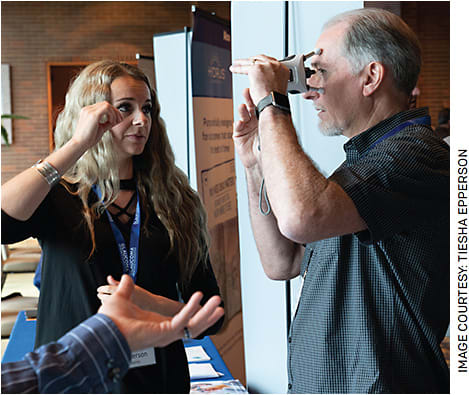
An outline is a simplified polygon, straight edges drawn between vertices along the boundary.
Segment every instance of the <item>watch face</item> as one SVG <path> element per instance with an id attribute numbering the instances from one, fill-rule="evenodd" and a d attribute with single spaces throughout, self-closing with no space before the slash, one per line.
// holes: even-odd
<path id="1" fill-rule="evenodd" d="M 288 96 L 284 95 L 274 91 L 273 93 L 272 91 L 273 98 L 273 102 L 274 106 L 282 107 L 289 110 L 290 108 L 290 106 Z"/>

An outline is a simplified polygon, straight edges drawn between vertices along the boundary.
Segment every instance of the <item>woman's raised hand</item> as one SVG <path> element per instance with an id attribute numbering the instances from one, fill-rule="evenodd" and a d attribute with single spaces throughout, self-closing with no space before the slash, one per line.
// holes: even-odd
<path id="1" fill-rule="evenodd" d="M 81 108 L 79 117 L 72 140 L 80 144 L 86 150 L 92 147 L 100 141 L 104 133 L 119 123 L 123 121 L 124 118 L 121 112 L 108 102 L 104 101 Z"/>

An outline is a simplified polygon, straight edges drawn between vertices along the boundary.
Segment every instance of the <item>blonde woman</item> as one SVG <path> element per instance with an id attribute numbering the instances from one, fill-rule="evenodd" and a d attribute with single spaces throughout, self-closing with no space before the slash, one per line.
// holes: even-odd
<path id="1" fill-rule="evenodd" d="M 136 67 L 112 61 L 101 61 L 88 66 L 76 77 L 67 94 L 65 107 L 58 118 L 55 134 L 56 150 L 44 160 L 11 179 L 2 188 L 2 243 L 15 242 L 32 236 L 38 238 L 44 251 L 36 339 L 36 347 L 55 340 L 97 311 L 107 292 L 111 294 L 116 284 L 110 277 L 111 286 L 105 287 L 107 275 L 118 278 L 124 273 L 130 274 L 137 285 L 133 300 L 144 308 L 166 315 L 175 315 L 184 305 L 178 302 L 179 294 L 186 302 L 194 291 L 203 291 L 204 301 L 220 292 L 208 258 L 208 236 L 205 213 L 198 196 L 190 187 L 184 174 L 175 166 L 174 158 L 160 113 L 158 100 L 145 75 Z M 166 347 L 145 351 L 148 358 L 136 361 L 139 367 L 131 368 L 126 376 L 116 382 L 115 391 L 141 393 L 181 393 L 189 391 L 189 377 L 186 358 L 182 342 L 178 341 Z M 201 323 L 193 322 L 185 332 L 194 336 L 200 334 Z M 223 325 L 221 319 L 203 334 L 215 333 Z M 96 296 L 100 285 L 100 299 Z"/>

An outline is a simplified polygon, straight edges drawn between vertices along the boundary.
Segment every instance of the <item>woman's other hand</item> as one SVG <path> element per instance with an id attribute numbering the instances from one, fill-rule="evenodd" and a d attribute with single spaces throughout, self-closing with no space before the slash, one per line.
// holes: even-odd
<path id="1" fill-rule="evenodd" d="M 140 307 L 141 309 L 155 312 L 167 316 L 173 316 L 181 310 L 184 304 L 174 300 L 158 295 L 152 293 L 139 286 L 135 285 L 131 297 L 131 301 Z M 108 285 L 104 285 L 97 288 L 97 296 L 101 301 L 103 303 L 115 293 L 119 284 L 111 275 L 107 276 Z"/>

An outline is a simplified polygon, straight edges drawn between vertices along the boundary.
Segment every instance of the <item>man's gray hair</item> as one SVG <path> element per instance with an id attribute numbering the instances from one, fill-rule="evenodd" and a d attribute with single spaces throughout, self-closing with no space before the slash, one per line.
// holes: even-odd
<path id="1" fill-rule="evenodd" d="M 410 95 L 417 82 L 421 65 L 421 48 L 417 36 L 401 18 L 391 12 L 381 9 L 365 8 L 350 11 L 335 16 L 324 25 L 323 30 L 342 22 L 348 23 L 349 27 L 342 44 L 343 54 L 348 60 L 354 73 L 358 73 L 369 63 L 373 61 L 381 62 L 391 70 L 398 89 Z"/>

